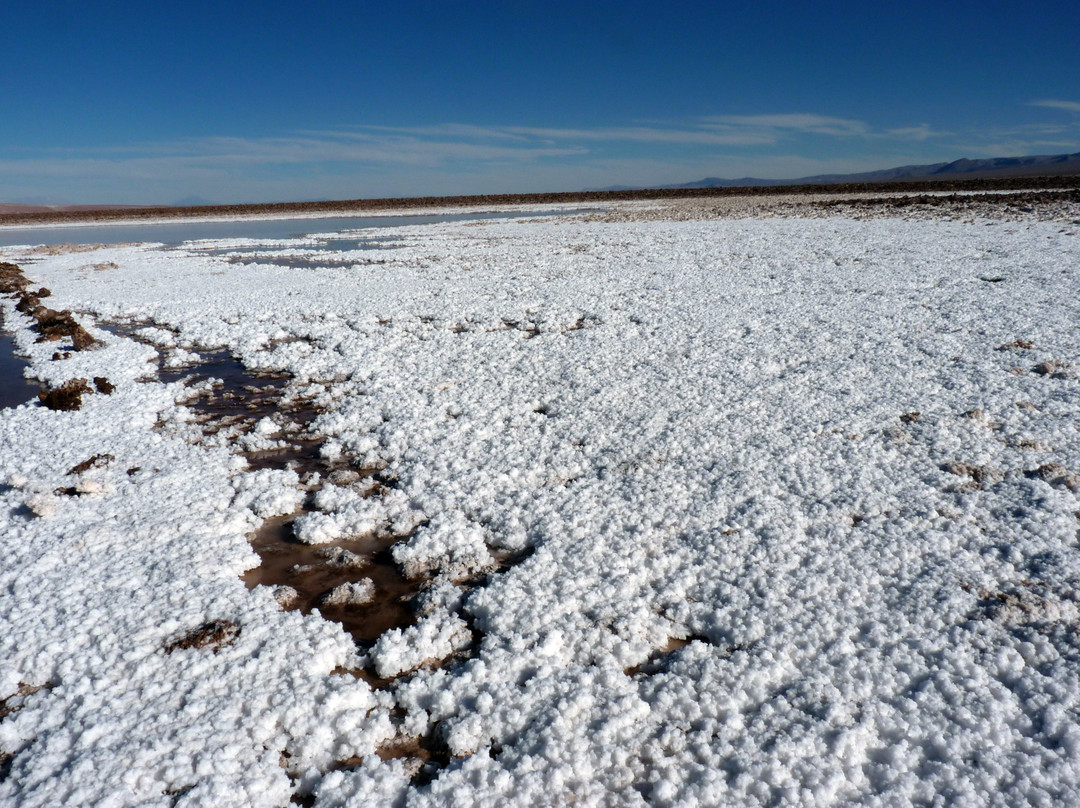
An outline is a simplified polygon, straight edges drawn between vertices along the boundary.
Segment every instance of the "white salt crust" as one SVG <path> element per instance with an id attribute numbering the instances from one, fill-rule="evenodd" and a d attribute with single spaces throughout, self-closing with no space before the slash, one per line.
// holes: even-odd
<path id="1" fill-rule="evenodd" d="M 364 251 L 368 264 L 305 270 L 134 246 L 42 257 L 23 269 L 105 345 L 58 362 L 6 299 L 3 311 L 36 376 L 50 384 L 102 375 L 118 386 L 113 395 L 89 394 L 79 412 L 52 412 L 35 404 L 0 412 L 0 626 L 0 698 L 43 685 L 0 723 L 0 750 L 11 756 L 0 804 L 16 806 L 285 806 L 295 790 L 317 793 L 316 806 L 1073 804 L 1080 801 L 1080 495 L 1049 464 L 1080 473 L 1080 379 L 1032 370 L 1045 361 L 1080 368 L 1080 227 L 1068 224 L 774 218 L 769 220 L 604 223 L 553 219 L 395 228 L 396 248 Z M 338 625 L 281 609 L 271 588 L 246 589 L 239 574 L 259 563 L 245 536 L 266 517 L 294 512 L 305 495 L 292 472 L 250 472 L 228 446 L 198 440 L 179 385 L 154 382 L 153 349 L 96 328 L 115 317 L 153 321 L 156 344 L 189 352 L 226 346 L 250 368 L 295 374 L 291 393 L 316 395 L 327 453 L 382 467 L 397 484 L 384 498 L 328 486 L 296 533 L 313 544 L 368 531 L 409 534 L 392 555 L 409 572 L 435 577 L 417 626 L 384 634 L 368 660 L 382 676 L 415 669 L 388 694 L 332 670 L 360 662 Z M 430 785 L 410 785 L 408 763 L 374 755 L 382 743 L 433 733 L 453 757 Z M 214 620 L 240 626 L 231 645 L 165 651 L 171 641 Z M 92 454 L 115 459 L 80 476 L 66 472 Z M 441 670 L 430 664 L 466 648 L 477 637 L 468 659 Z M 521 560 L 500 572 L 495 557 Z"/>

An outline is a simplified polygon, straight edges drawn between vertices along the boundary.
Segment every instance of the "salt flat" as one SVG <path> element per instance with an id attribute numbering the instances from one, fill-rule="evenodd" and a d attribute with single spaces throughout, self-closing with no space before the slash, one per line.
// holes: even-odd
<path id="1" fill-rule="evenodd" d="M 64 343 L 39 341 L 10 299 L 1 304 L 35 376 L 55 388 L 69 379 L 107 377 L 115 391 L 87 393 L 75 412 L 30 405 L 0 411 L 3 568 L 0 572 L 0 746 L 5 760 L 0 802 L 7 805 L 188 806 L 494 805 L 1065 804 L 1080 802 L 1080 215 L 1052 221 L 927 217 L 718 218 L 660 214 L 631 206 L 610 215 L 399 227 L 374 249 L 317 253 L 328 266 L 287 265 L 313 254 L 306 240 L 267 243 L 252 263 L 250 241 L 168 250 L 152 243 L 54 255 L 4 248 L 54 309 L 68 308 L 101 346 L 63 356 Z M 391 559 L 421 588 L 416 621 L 359 648 L 339 624 L 283 607 L 282 590 L 246 587 L 240 575 L 261 563 L 248 538 L 266 519 L 293 514 L 296 539 L 328 547 L 363 536 L 384 536 Z M 280 419 L 206 435 L 189 406 L 193 389 L 158 374 L 221 347 L 260 373 L 287 374 L 285 397 L 317 412 L 307 426 L 327 463 L 381 475 L 378 488 L 249 465 L 242 453 L 271 450 L 289 436 Z M 100 325 L 135 321 L 140 341 Z"/>

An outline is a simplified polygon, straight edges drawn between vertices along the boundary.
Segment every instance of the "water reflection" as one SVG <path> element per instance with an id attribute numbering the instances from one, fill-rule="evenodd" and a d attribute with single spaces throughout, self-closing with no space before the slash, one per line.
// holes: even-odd
<path id="1" fill-rule="evenodd" d="M 16 346 L 11 333 L 5 329 L 4 313 L 0 310 L 0 408 L 13 407 L 36 399 L 41 387 L 25 378 L 23 373 L 28 364 L 16 355 Z"/>

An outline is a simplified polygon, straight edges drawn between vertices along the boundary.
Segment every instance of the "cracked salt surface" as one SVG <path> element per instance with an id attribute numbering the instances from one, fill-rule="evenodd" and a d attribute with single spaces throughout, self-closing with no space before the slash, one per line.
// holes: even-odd
<path id="1" fill-rule="evenodd" d="M 35 374 L 50 384 L 103 374 L 117 386 L 111 395 L 88 394 L 78 412 L 25 408 L 0 412 L 0 515 L 6 564 L 0 574 L 0 697 L 21 700 L 0 722 L 1 800 L 20 805 L 286 805 L 294 796 L 315 805 L 774 804 L 1067 804 L 1080 800 L 1080 484 L 1080 417 L 1078 239 L 1054 223 L 773 220 L 602 223 L 565 220 L 404 227 L 395 249 L 364 251 L 384 264 L 295 269 L 133 246 L 45 257 L 22 268 L 103 343 L 62 361 L 23 333 L 25 319 L 2 302 Z M 359 646 L 339 625 L 280 604 L 271 586 L 246 587 L 240 577 L 261 565 L 248 535 L 287 519 L 310 555 L 344 560 L 380 536 L 395 567 L 422 586 L 407 623 Z M 159 381 L 158 349 L 182 365 L 186 355 L 225 350 L 250 372 L 288 375 L 283 398 L 313 408 L 307 432 L 327 468 L 377 469 L 392 485 L 375 498 L 356 479 L 313 488 L 309 469 L 249 463 L 244 456 L 281 450 L 284 423 L 269 416 L 207 434 L 192 396 L 209 382 Z M 116 319 L 144 322 L 145 345 L 97 326 Z M 358 601 L 370 569 L 349 572 Z M 89 457 L 114 458 L 69 475 Z"/>

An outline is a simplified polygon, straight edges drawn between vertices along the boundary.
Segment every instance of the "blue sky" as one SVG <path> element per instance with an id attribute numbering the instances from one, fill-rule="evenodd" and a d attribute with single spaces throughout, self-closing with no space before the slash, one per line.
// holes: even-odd
<path id="1" fill-rule="evenodd" d="M 0 199 L 82 203 L 167 203 L 191 196 L 226 202 L 547 191 L 692 181 L 706 176 L 786 178 L 973 157 L 1080 152 L 1080 18 L 1074 2 L 730 2 L 316 2 L 63 2 L 15 0 L 4 9 L 4 79 L 0 89 Z"/>

